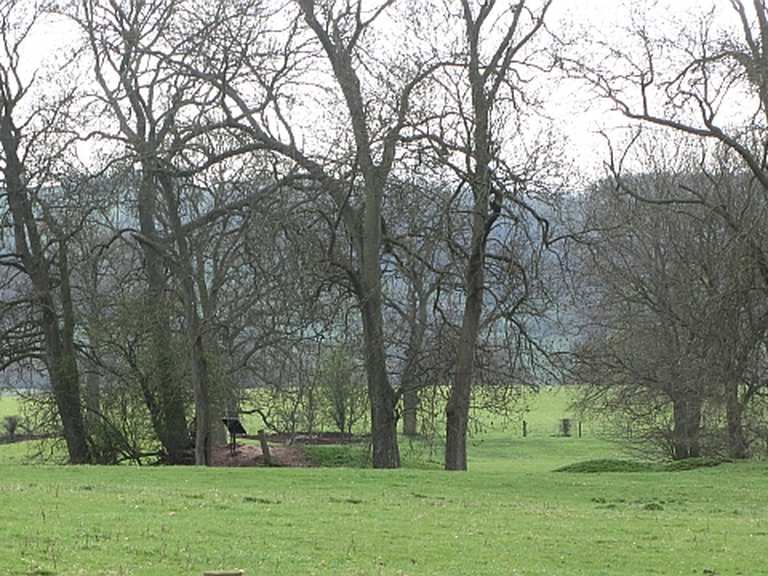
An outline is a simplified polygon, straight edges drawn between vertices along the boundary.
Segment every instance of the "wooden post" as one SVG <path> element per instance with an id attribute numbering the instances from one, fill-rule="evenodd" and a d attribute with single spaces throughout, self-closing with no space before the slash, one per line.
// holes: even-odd
<path id="1" fill-rule="evenodd" d="M 266 437 L 265 431 L 263 429 L 258 431 L 258 435 L 259 439 L 264 460 L 264 464 L 267 466 L 271 466 L 272 462 L 268 443 Z"/>
<path id="2" fill-rule="evenodd" d="M 582 421 L 579 421 L 578 424 L 578 438 L 582 438 Z"/>
<path id="3" fill-rule="evenodd" d="M 522 435 L 525 439 L 527 436 L 527 423 L 524 419 L 522 422 Z"/>

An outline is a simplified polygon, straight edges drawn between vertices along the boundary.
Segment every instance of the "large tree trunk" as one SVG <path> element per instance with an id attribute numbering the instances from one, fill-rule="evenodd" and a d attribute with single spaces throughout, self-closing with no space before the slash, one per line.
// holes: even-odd
<path id="1" fill-rule="evenodd" d="M 461 330 L 457 347 L 457 359 L 455 375 L 446 410 L 446 437 L 445 470 L 467 470 L 466 440 L 471 392 L 474 375 L 474 362 L 483 304 L 485 273 L 485 250 L 488 235 L 501 207 L 501 199 L 495 199 L 494 204 L 489 205 L 491 194 L 489 104 L 486 98 L 477 60 L 477 54 L 473 51 L 470 72 L 475 119 L 474 134 L 475 169 L 471 176 L 470 184 L 474 198 L 471 226 L 471 243 L 465 271 L 465 304 Z"/>
<path id="2" fill-rule="evenodd" d="M 371 407 L 371 428 L 374 468 L 399 468 L 400 460 L 397 431 L 396 404 L 398 399 L 388 379 L 383 328 L 381 269 L 380 257 L 381 241 L 381 196 L 383 192 L 383 182 L 370 182 L 366 183 L 366 203 L 363 222 L 363 234 L 360 240 L 359 251 L 359 259 L 361 271 L 357 292 L 363 323 L 368 390 Z"/>
<path id="3" fill-rule="evenodd" d="M 160 180 L 161 188 L 167 207 L 169 221 L 175 238 L 178 255 L 175 267 L 180 273 L 185 320 L 188 336 L 188 346 L 195 407 L 195 465 L 209 466 L 211 460 L 211 427 L 212 421 L 211 408 L 209 367 L 204 343 L 203 324 L 200 317 L 198 297 L 195 288 L 196 274 L 189 239 L 182 225 L 179 202 L 173 179 L 165 174 Z"/>
<path id="4" fill-rule="evenodd" d="M 195 408 L 195 465 L 210 466 L 211 459 L 212 436 L 211 432 L 212 422 L 209 369 L 201 322 L 198 313 L 195 294 L 191 274 L 191 266 L 182 265 L 181 269 L 188 273 L 183 280 L 186 324 L 188 332 L 188 348 L 190 353 L 191 369 Z M 185 250 L 181 250 L 180 256 L 184 258 Z M 182 243 L 186 246 L 186 240 Z"/>
<path id="5" fill-rule="evenodd" d="M 346 102 L 356 149 L 356 163 L 364 180 L 365 194 L 363 205 L 359 210 L 350 207 L 345 186 L 334 185 L 334 198 L 356 245 L 356 257 L 359 270 L 350 274 L 356 277 L 356 290 L 363 320 L 369 397 L 371 404 L 373 463 L 374 468 L 395 468 L 400 466 L 396 429 L 396 396 L 387 376 L 383 332 L 381 265 L 382 227 L 382 202 L 385 186 L 393 165 L 412 86 L 401 93 L 402 100 L 398 104 L 402 118 L 394 128 L 372 136 L 367 123 L 368 108 L 355 67 L 355 40 L 345 44 L 345 34 L 338 34 L 317 18 L 315 1 L 309 0 L 298 0 L 305 20 L 317 37 L 332 66 L 334 75 Z M 323 175 L 319 180 L 327 179 L 322 168 L 303 159 L 313 173 Z M 373 150 L 374 142 L 377 148 L 381 144 L 381 162 L 375 163 Z M 372 20 L 363 27 L 358 19 L 357 33 L 351 35 L 356 38 Z M 304 156 L 297 151 L 290 151 L 289 156 L 300 159 Z"/>
<path id="6" fill-rule="evenodd" d="M 483 259 L 484 242 L 481 238 L 474 247 L 468 266 L 465 279 L 467 292 L 462 326 L 457 348 L 457 356 L 456 369 L 446 409 L 446 433 L 445 470 L 467 470 L 466 441 L 472 384 L 474 376 L 474 359 L 482 309 L 483 287 L 484 282 Z M 484 217 L 482 226 L 484 229 Z"/>
<path id="7" fill-rule="evenodd" d="M 743 427 L 743 408 L 739 398 L 738 382 L 732 381 L 728 381 L 725 386 L 726 414 L 728 438 L 728 452 L 730 457 L 736 459 L 745 459 L 749 457 L 749 451 Z"/>
<path id="8" fill-rule="evenodd" d="M 362 222 L 362 234 L 358 240 L 358 259 L 360 267 L 357 289 L 357 294 L 362 316 L 367 378 L 371 413 L 371 427 L 374 468 L 399 468 L 400 462 L 397 429 L 396 407 L 397 399 L 395 392 L 389 381 L 387 372 L 383 322 L 383 308 L 380 253 L 382 240 L 381 215 L 382 198 L 385 182 L 369 168 L 366 179 L 365 200 Z"/>
<path id="9" fill-rule="evenodd" d="M 74 306 L 71 292 L 68 245 L 66 241 L 62 240 L 59 243 L 59 287 L 62 314 L 60 335 L 61 349 L 61 356 L 58 361 L 58 368 L 61 386 L 68 398 L 64 405 L 60 404 L 60 411 L 63 421 L 65 414 L 70 423 L 65 429 L 69 428 L 71 438 L 66 439 L 70 450 L 70 460 L 74 463 L 87 463 L 91 458 L 90 451 L 87 441 L 87 433 L 81 405 L 79 375 L 75 342 L 75 319 Z M 58 329 L 59 324 L 57 320 L 55 324 Z"/>
<path id="10" fill-rule="evenodd" d="M 41 302 L 43 309 L 41 321 L 45 335 L 46 360 L 51 386 L 61 422 L 70 462 L 74 464 L 81 464 L 90 462 L 90 451 L 88 446 L 85 425 L 82 413 L 78 369 L 74 351 L 63 345 L 58 320 L 53 310 L 54 303 L 50 297 L 42 297 Z"/>
<path id="11" fill-rule="evenodd" d="M 145 240 L 141 243 L 144 256 L 144 265 L 148 282 L 145 303 L 149 325 L 149 336 L 153 354 L 152 363 L 154 369 L 144 390 L 154 429 L 163 447 L 166 461 L 171 464 L 189 463 L 190 438 L 187 427 L 183 394 L 174 370 L 175 360 L 171 344 L 171 333 L 166 288 L 166 280 L 155 223 L 156 197 L 156 184 L 150 167 L 144 165 L 139 193 L 139 216 L 141 233 Z"/>
<path id="12" fill-rule="evenodd" d="M 374 468 L 397 468 L 401 465 L 397 437 L 397 420 L 395 414 L 396 396 L 389 382 L 386 369 L 380 296 L 362 300 L 361 304 L 364 334 L 368 389 L 371 407 L 371 427 Z"/>
<path id="13" fill-rule="evenodd" d="M 674 460 L 680 460 L 699 457 L 701 455 L 700 444 L 701 418 L 701 402 L 697 399 L 682 397 L 673 400 L 672 456 Z"/>
<path id="14" fill-rule="evenodd" d="M 195 465 L 209 466 L 211 462 L 211 454 L 212 438 L 211 429 L 212 419 L 210 398 L 209 373 L 208 364 L 203 344 L 203 338 L 198 328 L 191 331 L 190 337 L 195 339 L 191 344 L 193 378 L 195 402 L 195 420 L 196 424 L 195 435 Z"/>

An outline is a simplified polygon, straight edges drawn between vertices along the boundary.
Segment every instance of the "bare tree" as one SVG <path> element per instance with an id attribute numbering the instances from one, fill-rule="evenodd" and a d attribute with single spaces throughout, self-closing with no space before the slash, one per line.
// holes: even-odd
<path id="1" fill-rule="evenodd" d="M 529 169 L 536 161 L 515 166 L 509 161 L 511 154 L 503 144 L 507 127 L 506 116 L 520 118 L 532 109 L 526 95 L 526 74 L 531 71 L 540 72 L 549 66 L 532 47 L 545 30 L 544 21 L 552 2 L 523 2 L 507 5 L 493 1 L 481 2 L 462 0 L 461 9 L 454 14 L 447 9 L 449 26 L 461 21 L 462 37 L 452 48 L 453 53 L 439 80 L 444 108 L 429 125 L 429 129 L 417 135 L 413 141 L 426 143 L 447 168 L 471 194 L 467 205 L 462 207 L 469 215 L 467 246 L 452 244 L 452 250 L 462 254 L 463 286 L 463 309 L 456 349 L 456 365 L 446 411 L 446 442 L 445 467 L 449 470 L 467 470 L 466 439 L 478 339 L 483 325 L 483 312 L 488 295 L 486 277 L 488 258 L 506 261 L 510 268 L 520 272 L 522 262 L 513 254 L 504 254 L 503 242 L 492 240 L 500 248 L 495 255 L 488 256 L 494 249 L 488 245 L 505 207 L 522 208 L 527 214 L 544 222 L 526 200 L 526 187 L 535 175 Z"/>
<path id="2" fill-rule="evenodd" d="M 196 244 L 203 230 L 260 200 L 266 192 L 278 188 L 271 177 L 252 179 L 248 192 L 228 203 L 215 192 L 228 193 L 227 177 L 217 182 L 210 197 L 202 193 L 206 171 L 240 168 L 222 166 L 223 161 L 257 150 L 263 146 L 243 145 L 224 130 L 215 88 L 187 74 L 182 74 L 168 63 L 185 56 L 187 33 L 185 16 L 193 3 L 173 0 L 150 4 L 134 1 L 103 3 L 84 1 L 73 15 L 83 31 L 100 91 L 94 102 L 110 114 L 119 129 L 115 132 L 100 129 L 99 134 L 113 140 L 119 153 L 126 153 L 139 168 L 136 191 L 139 231 L 130 231 L 142 248 L 156 368 L 145 394 L 155 427 L 171 461 L 182 461 L 189 444 L 185 418 L 183 387 L 173 369 L 171 343 L 170 288 L 177 288 L 185 325 L 190 376 L 195 404 L 195 463 L 210 463 L 212 415 L 212 390 L 209 347 L 210 327 L 216 313 L 216 286 L 230 266 L 227 257 L 210 277 L 206 275 L 201 246 Z"/>
<path id="3" fill-rule="evenodd" d="M 754 227 L 746 226 L 741 213 L 732 211 L 739 203 L 727 197 L 726 191 L 747 199 L 752 190 L 768 193 L 768 174 L 765 161 L 768 144 L 766 107 L 768 95 L 764 73 L 768 32 L 768 6 L 761 0 L 750 2 L 732 0 L 728 3 L 716 4 L 673 36 L 654 25 L 648 18 L 636 18 L 627 28 L 628 43 L 623 47 L 601 44 L 605 49 L 600 58 L 578 63 L 576 70 L 621 114 L 640 125 L 650 125 L 676 133 L 680 140 L 687 137 L 701 139 L 704 152 L 698 168 L 711 177 L 713 167 L 727 154 L 729 163 L 737 159 L 740 165 L 733 173 L 739 185 L 734 187 L 725 182 L 721 196 L 704 194 L 696 181 L 680 187 L 667 204 L 670 209 L 693 202 L 707 206 L 746 248 L 746 253 L 758 274 L 760 289 L 765 296 L 768 285 L 768 270 L 764 238 Z M 739 458 L 744 453 L 737 397 L 742 385 L 727 386 L 731 416 L 731 453 Z M 738 381 L 745 359 L 729 347 L 724 347 L 731 367 L 721 377 Z M 621 155 L 629 162 L 634 153 L 629 149 Z M 743 183 L 744 173 L 753 179 L 753 183 Z"/>
<path id="4" fill-rule="evenodd" d="M 397 397 L 387 373 L 384 338 L 381 258 L 383 249 L 382 204 L 402 134 L 406 127 L 412 95 L 432 67 L 423 62 L 397 64 L 395 73 L 387 72 L 387 63 L 370 58 L 367 47 L 371 31 L 395 1 L 387 0 L 367 10 L 361 1 L 342 4 L 331 1 L 296 0 L 298 11 L 281 13 L 279 18 L 286 32 L 275 40 L 282 49 L 272 61 L 265 62 L 263 54 L 251 48 L 250 39 L 264 27 L 264 15 L 270 16 L 265 5 L 259 5 L 253 18 L 238 15 L 237 7 L 224 6 L 210 17 L 222 24 L 216 38 L 198 38 L 209 57 L 197 63 L 176 62 L 180 69 L 192 76 L 205 80 L 220 90 L 227 127 L 249 138 L 251 142 L 291 160 L 329 195 L 335 207 L 335 227 L 347 234 L 351 252 L 332 264 L 344 273 L 358 300 L 365 340 L 367 381 L 371 405 L 374 468 L 399 467 L 395 409 Z M 291 102 L 308 95 L 295 92 L 302 83 L 318 84 L 341 97 L 344 112 L 334 149 L 329 152 L 306 152 L 300 140 L 299 125 L 290 113 Z M 384 106 L 373 105 L 380 96 L 376 90 L 385 90 Z"/>
<path id="5" fill-rule="evenodd" d="M 587 245 L 590 257 L 585 269 L 592 295 L 590 333 L 579 354 L 584 366 L 578 377 L 591 384 L 586 394 L 587 402 L 601 406 L 604 410 L 634 419 L 634 438 L 664 445 L 675 459 L 724 452 L 735 458 L 745 458 L 749 450 L 743 415 L 757 391 L 748 369 L 758 356 L 767 325 L 759 271 L 750 243 L 722 219 L 721 211 L 740 215 L 736 228 L 743 232 L 761 227 L 765 214 L 764 199 L 751 188 L 752 184 L 729 165 L 711 166 L 707 173 L 684 147 L 675 167 L 673 154 L 654 139 L 646 149 L 647 159 L 657 170 L 635 176 L 623 175 L 598 187 L 589 198 L 587 225 L 596 231 Z M 724 411 L 726 423 L 721 444 L 718 423 Z M 695 193 L 684 200 L 680 198 L 681 187 Z"/>
<path id="6" fill-rule="evenodd" d="M 49 99 L 31 100 L 35 76 L 30 80 L 25 79 L 20 54 L 22 47 L 43 12 L 44 6 L 27 6 L 24 2 L 9 1 L 0 3 L 0 30 L 3 40 L 0 55 L 0 131 L 2 183 L 13 230 L 13 247 L 1 259 L 2 264 L 22 273 L 28 278 L 30 291 L 28 296 L 42 334 L 44 357 L 71 463 L 89 462 L 90 456 L 82 410 L 79 376 L 75 345 L 76 312 L 73 305 L 70 281 L 69 244 L 72 232 L 67 222 L 61 222 L 46 203 L 46 195 L 61 194 L 60 163 L 71 140 L 65 122 L 74 95 L 72 91 L 57 94 Z"/>
<path id="7" fill-rule="evenodd" d="M 174 194 L 167 188 L 172 185 L 167 178 L 163 179 L 162 150 L 168 139 L 176 110 L 163 89 L 154 83 L 160 73 L 159 68 L 138 47 L 139 40 L 152 32 L 157 43 L 164 26 L 168 24 L 170 5 L 163 3 L 145 7 L 133 2 L 104 4 L 84 1 L 75 16 L 84 34 L 85 41 L 91 52 L 96 80 L 102 92 L 98 99 L 103 104 L 100 113 L 107 111 L 117 124 L 119 133 L 109 136 L 134 155 L 140 169 L 136 191 L 139 216 L 139 236 L 142 240 L 144 269 L 147 281 L 146 306 L 154 359 L 154 369 L 143 391 L 155 430 L 170 463 L 182 463 L 188 458 L 185 453 L 190 447 L 181 384 L 175 374 L 168 301 L 168 281 L 165 270 L 164 252 L 166 247 L 160 236 L 157 223 L 161 190 L 164 186 L 167 194 Z"/>

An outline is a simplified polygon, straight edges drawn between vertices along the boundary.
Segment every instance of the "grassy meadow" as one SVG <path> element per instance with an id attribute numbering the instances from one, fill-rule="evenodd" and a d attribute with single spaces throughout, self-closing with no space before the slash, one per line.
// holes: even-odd
<path id="1" fill-rule="evenodd" d="M 16 397 L 0 393 L 0 423 L 6 416 L 19 415 L 20 409 L 19 403 Z"/>
<path id="2" fill-rule="evenodd" d="M 247 576 L 266 575 L 679 575 L 768 575 L 768 468 L 762 461 L 682 471 L 571 473 L 553 471 L 562 466 L 593 459 L 627 458 L 615 446 L 589 433 L 582 439 L 552 436 L 558 418 L 567 416 L 567 394 L 548 392 L 533 399 L 527 418 L 531 435 L 524 439 L 516 426 L 511 430 L 490 429 L 472 438 L 469 473 L 448 473 L 425 466 L 386 471 L 351 468 L 272 468 L 208 469 L 148 467 L 73 467 L 23 464 L 23 445 L 0 446 L 0 570 L 2 576 L 67 575 L 199 576 L 205 570 L 240 568 Z M 419 451 L 404 441 L 403 450 Z"/>

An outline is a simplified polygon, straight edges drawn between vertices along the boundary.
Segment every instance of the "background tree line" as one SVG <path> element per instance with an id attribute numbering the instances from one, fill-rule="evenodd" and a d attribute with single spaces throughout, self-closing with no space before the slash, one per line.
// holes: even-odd
<path id="1" fill-rule="evenodd" d="M 373 467 L 399 467 L 398 422 L 406 434 L 417 434 L 426 392 L 443 396 L 446 469 L 466 470 L 468 424 L 473 398 L 505 411 L 515 388 L 555 375 L 585 385 L 584 405 L 642 421 L 642 434 L 682 459 L 718 449 L 743 458 L 760 433 L 765 311 L 762 306 L 768 272 L 760 230 L 766 186 L 762 33 L 768 13 L 763 3 L 729 3 L 742 24 L 741 35 L 692 34 L 676 38 L 652 38 L 642 23 L 633 23 L 636 43 L 575 59 L 579 42 L 549 28 L 552 1 L 271 1 L 121 0 L 50 3 L 5 0 L 1 3 L 0 126 L 2 189 L 1 367 L 42 371 L 50 383 L 52 427 L 62 434 L 72 463 L 160 457 L 164 462 L 209 465 L 221 415 L 237 413 L 244 388 L 257 388 L 270 399 L 257 407 L 266 425 L 289 433 L 316 426 L 321 415 L 344 433 L 363 421 L 370 427 Z M 662 127 L 610 152 L 605 177 L 576 191 L 555 122 L 544 113 L 547 90 L 569 75 L 634 122 Z M 36 73 L 24 61 L 32 34 L 56 21 L 72 29 L 73 48 Z M 758 113 L 719 124 L 718 110 L 727 97 L 748 92 Z"/>

